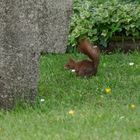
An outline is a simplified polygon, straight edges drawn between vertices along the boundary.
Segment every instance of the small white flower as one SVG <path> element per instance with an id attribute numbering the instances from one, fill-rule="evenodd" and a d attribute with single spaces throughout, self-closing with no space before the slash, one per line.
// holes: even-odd
<path id="1" fill-rule="evenodd" d="M 93 46 L 93 48 L 97 48 L 97 46 Z"/>
<path id="2" fill-rule="evenodd" d="M 75 69 L 70 70 L 73 72 L 75 72 Z"/>
<path id="3" fill-rule="evenodd" d="M 130 62 L 129 65 L 132 66 L 135 64 L 132 62 Z"/>
<path id="4" fill-rule="evenodd" d="M 125 118 L 124 116 L 121 116 L 120 119 L 121 120 Z"/>
<path id="5" fill-rule="evenodd" d="M 42 99 L 39 101 L 43 102 L 46 100 L 44 99 Z"/>
<path id="6" fill-rule="evenodd" d="M 102 95 L 99 97 L 104 98 L 104 96 Z"/>

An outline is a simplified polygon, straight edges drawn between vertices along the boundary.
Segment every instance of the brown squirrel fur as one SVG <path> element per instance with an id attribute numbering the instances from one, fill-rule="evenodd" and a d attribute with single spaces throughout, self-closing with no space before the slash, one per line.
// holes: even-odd
<path id="1" fill-rule="evenodd" d="M 78 50 L 82 53 L 88 56 L 91 60 L 86 60 L 78 61 L 78 62 L 72 59 L 69 59 L 68 63 L 65 66 L 65 68 L 73 70 L 75 70 L 75 72 L 78 76 L 82 76 L 89 77 L 93 75 L 95 76 L 97 74 L 99 62 L 100 60 L 100 51 L 98 47 L 95 47 L 93 48 L 90 42 L 86 39 L 80 39 L 78 42 Z"/>

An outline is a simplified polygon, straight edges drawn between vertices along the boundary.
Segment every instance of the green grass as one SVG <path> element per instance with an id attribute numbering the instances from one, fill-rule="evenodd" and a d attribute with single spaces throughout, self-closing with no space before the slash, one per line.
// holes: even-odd
<path id="1" fill-rule="evenodd" d="M 56 55 L 52 55 L 42 56 L 40 60 L 40 72 L 39 93 L 38 100 L 34 108 L 29 107 L 23 108 L 18 108 L 11 112 L 4 113 L 1 110 L 0 115 L 0 140 L 139 140 L 140 138 L 140 68 L 140 58 L 139 53 L 135 52 L 129 55 L 118 53 L 110 55 L 102 55 L 99 71 L 97 76 L 88 79 L 77 77 L 71 72 L 64 69 L 63 66 L 67 61 L 70 56 L 80 60 L 86 57 L 82 56 L 84 55 L 74 54 Z M 105 94 L 104 89 L 110 87 L 112 90 L 110 94 Z M 69 110 L 73 110 L 75 111 L 74 115 L 68 114 Z M 133 104 L 137 107 L 132 110 L 129 106 Z M 133 66 L 129 66 L 129 62 L 134 62 Z M 39 101 L 42 98 L 46 100 L 43 102 Z"/>

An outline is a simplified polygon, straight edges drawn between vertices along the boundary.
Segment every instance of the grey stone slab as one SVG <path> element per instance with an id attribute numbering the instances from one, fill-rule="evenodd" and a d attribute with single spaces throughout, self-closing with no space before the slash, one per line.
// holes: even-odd
<path id="1" fill-rule="evenodd" d="M 72 0 L 0 0 L 0 107 L 5 109 L 14 107 L 14 102 L 18 100 L 19 101 L 24 100 L 28 101 L 33 102 L 37 93 L 38 74 L 39 72 L 38 68 L 39 62 L 40 52 L 42 51 L 54 53 L 63 53 L 66 51 L 66 47 L 68 32 L 68 25 L 70 17 Z"/>

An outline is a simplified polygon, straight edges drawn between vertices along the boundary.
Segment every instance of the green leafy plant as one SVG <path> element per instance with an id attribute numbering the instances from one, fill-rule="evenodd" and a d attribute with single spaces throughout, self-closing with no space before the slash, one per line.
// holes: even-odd
<path id="1" fill-rule="evenodd" d="M 104 1 L 105 2 L 97 1 L 86 0 L 84 1 L 80 0 L 76 0 L 74 1 L 73 10 L 73 15 L 71 21 L 70 31 L 68 43 L 69 46 L 76 46 L 76 39 L 81 36 L 88 36 L 93 43 L 96 44 L 100 45 L 104 47 L 107 47 L 108 42 L 112 39 L 113 36 L 128 36 L 133 38 L 138 37 L 140 36 L 140 4 L 136 2 L 122 2 L 118 0 Z"/>

